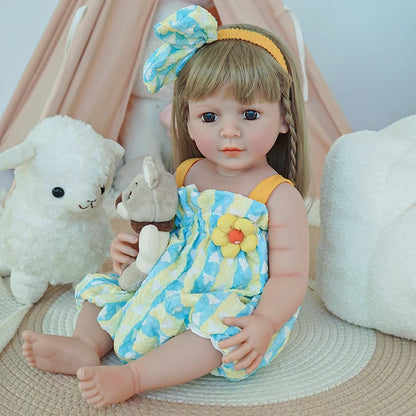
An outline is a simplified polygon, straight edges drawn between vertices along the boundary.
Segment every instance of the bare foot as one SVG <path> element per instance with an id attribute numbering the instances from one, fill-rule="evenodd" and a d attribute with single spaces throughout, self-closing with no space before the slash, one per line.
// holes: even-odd
<path id="1" fill-rule="evenodd" d="M 29 365 L 48 372 L 75 375 L 78 369 L 87 365 L 99 365 L 100 361 L 99 357 L 95 350 L 88 344 L 78 338 L 41 334 L 31 331 L 25 331 L 21 334 L 25 342 L 22 346 L 22 353 Z"/>
<path id="2" fill-rule="evenodd" d="M 122 402 L 130 398 L 134 395 L 140 392 L 139 385 L 139 380 L 138 373 L 134 371 L 130 364 L 116 366 L 104 366 L 80 368 L 77 373 L 77 376 L 80 381 L 79 386 L 87 403 L 97 408 L 110 404 Z"/>

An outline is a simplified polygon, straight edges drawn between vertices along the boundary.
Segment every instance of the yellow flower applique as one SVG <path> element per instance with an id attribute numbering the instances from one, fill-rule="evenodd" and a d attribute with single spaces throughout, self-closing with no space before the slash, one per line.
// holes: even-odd
<path id="1" fill-rule="evenodd" d="M 217 226 L 213 231 L 212 236 L 212 240 L 214 244 L 221 247 L 221 251 L 224 257 L 234 258 L 241 250 L 248 253 L 249 252 L 254 251 L 258 243 L 256 234 L 254 236 L 255 226 L 251 221 L 245 218 L 237 217 L 231 214 L 225 214 L 218 219 Z"/>

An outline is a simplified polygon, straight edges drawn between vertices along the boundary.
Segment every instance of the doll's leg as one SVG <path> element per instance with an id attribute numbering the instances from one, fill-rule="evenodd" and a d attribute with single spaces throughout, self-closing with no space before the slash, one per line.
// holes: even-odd
<path id="1" fill-rule="evenodd" d="M 76 374 L 80 380 L 80 387 L 88 403 L 98 407 L 127 400 L 134 395 L 142 392 L 176 385 L 199 378 L 221 365 L 222 354 L 213 347 L 210 340 L 198 336 L 190 331 L 186 331 L 170 340 L 161 346 L 151 351 L 135 361 L 125 365 L 117 366 L 86 367 L 79 370 Z"/>
<path id="2" fill-rule="evenodd" d="M 79 368 L 88 365 L 99 365 L 101 357 L 111 350 L 113 346 L 112 338 L 98 325 L 97 318 L 100 308 L 85 301 L 83 305 L 72 336 L 71 337 L 41 334 L 31 331 L 24 331 L 22 335 L 25 342 L 22 347 L 22 353 L 29 365 L 50 372 L 75 375 Z"/>

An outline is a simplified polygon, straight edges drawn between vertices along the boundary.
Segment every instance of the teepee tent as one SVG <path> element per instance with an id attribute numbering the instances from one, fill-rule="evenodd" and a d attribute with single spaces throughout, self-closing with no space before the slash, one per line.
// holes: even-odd
<path id="1" fill-rule="evenodd" d="M 42 118 L 56 114 L 65 114 L 91 124 L 102 136 L 118 140 L 134 84 L 142 62 L 144 45 L 150 33 L 150 23 L 160 0 L 60 0 L 50 21 L 0 121 L 0 151 L 20 143 L 35 124 Z M 337 137 L 350 131 L 350 127 L 307 49 L 301 46 L 299 33 L 289 11 L 286 10 L 281 0 L 214 0 L 215 7 L 212 11 L 223 24 L 242 22 L 256 24 L 264 27 L 279 35 L 292 49 L 305 73 L 304 90 L 310 147 L 313 182 L 311 192 L 313 196 L 319 195 L 319 185 L 324 160 L 330 146 Z"/>

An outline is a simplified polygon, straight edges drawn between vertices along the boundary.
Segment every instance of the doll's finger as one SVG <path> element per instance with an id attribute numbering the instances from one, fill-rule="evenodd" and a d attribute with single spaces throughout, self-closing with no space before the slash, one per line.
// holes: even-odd
<path id="1" fill-rule="evenodd" d="M 238 370 L 246 369 L 251 366 L 252 363 L 257 359 L 258 355 L 255 351 L 251 351 L 250 353 L 246 355 L 235 364 L 235 368 L 238 372 Z"/>
<path id="2" fill-rule="evenodd" d="M 115 261 L 121 265 L 124 264 L 129 264 L 133 262 L 135 258 L 136 257 L 128 255 L 118 252 L 114 253 L 113 252 L 111 256 L 114 263 Z"/>
<path id="3" fill-rule="evenodd" d="M 227 364 L 231 362 L 240 360 L 246 356 L 252 350 L 251 346 L 245 343 L 244 343 L 240 345 L 240 346 L 233 350 L 229 353 L 225 355 L 224 356 L 222 361 Z"/>
<path id="4" fill-rule="evenodd" d="M 138 242 L 138 238 L 137 234 L 123 233 L 119 233 L 114 239 L 111 244 L 111 251 L 119 251 L 123 252 L 127 247 L 129 247 L 135 250 L 137 250 Z"/>
<path id="5" fill-rule="evenodd" d="M 122 273 L 122 264 L 120 262 L 113 260 L 112 261 L 112 267 L 114 272 L 119 275 Z"/>
<path id="6" fill-rule="evenodd" d="M 120 233 L 119 236 L 120 241 L 127 242 L 125 243 L 135 244 L 138 242 L 138 238 L 137 234 L 129 233 Z"/>
<path id="7" fill-rule="evenodd" d="M 263 359 L 263 357 L 264 356 L 260 355 L 250 364 L 250 366 L 246 368 L 246 372 L 247 374 L 251 374 L 253 371 L 257 370 L 257 369 L 261 363 Z"/>
<path id="8" fill-rule="evenodd" d="M 121 262 L 125 261 L 125 259 L 122 259 L 121 256 L 127 256 L 134 259 L 137 257 L 138 252 L 137 247 L 133 247 L 129 245 L 121 243 L 113 243 L 110 248 L 110 252 L 112 259 L 117 260 Z"/>
<path id="9" fill-rule="evenodd" d="M 246 337 L 242 332 L 240 332 L 235 335 L 228 338 L 219 342 L 218 346 L 222 349 L 230 348 L 243 343 L 245 341 Z"/>
<path id="10" fill-rule="evenodd" d="M 137 240 L 135 243 L 131 242 L 134 238 L 129 239 L 129 241 L 124 240 L 117 238 L 115 239 L 114 239 L 111 245 L 111 250 L 123 252 L 129 249 L 137 251 L 138 246 L 137 244 Z"/>
<path id="11" fill-rule="evenodd" d="M 246 368 L 246 372 L 247 374 L 251 374 L 253 372 L 258 368 L 262 361 L 263 357 L 264 356 L 259 355 L 250 365 L 250 366 Z"/>
<path id="12" fill-rule="evenodd" d="M 138 254 L 138 251 L 130 246 L 126 245 L 125 245 L 121 247 L 120 248 L 119 252 L 124 255 L 124 257 L 128 256 L 132 258 L 136 258 Z"/>
<path id="13" fill-rule="evenodd" d="M 242 316 L 244 317 L 227 317 L 223 318 L 222 322 L 226 325 L 229 326 L 235 326 L 241 328 L 239 329 L 243 329 L 247 323 L 247 316 Z"/>
<path id="14" fill-rule="evenodd" d="M 112 266 L 113 270 L 116 274 L 121 275 L 122 273 L 122 268 L 120 264 L 118 263 L 113 262 Z"/>
<path id="15" fill-rule="evenodd" d="M 115 273 L 121 275 L 124 267 L 124 268 L 130 264 L 135 260 L 130 257 L 126 256 L 113 256 L 112 260 L 113 270 Z"/>

